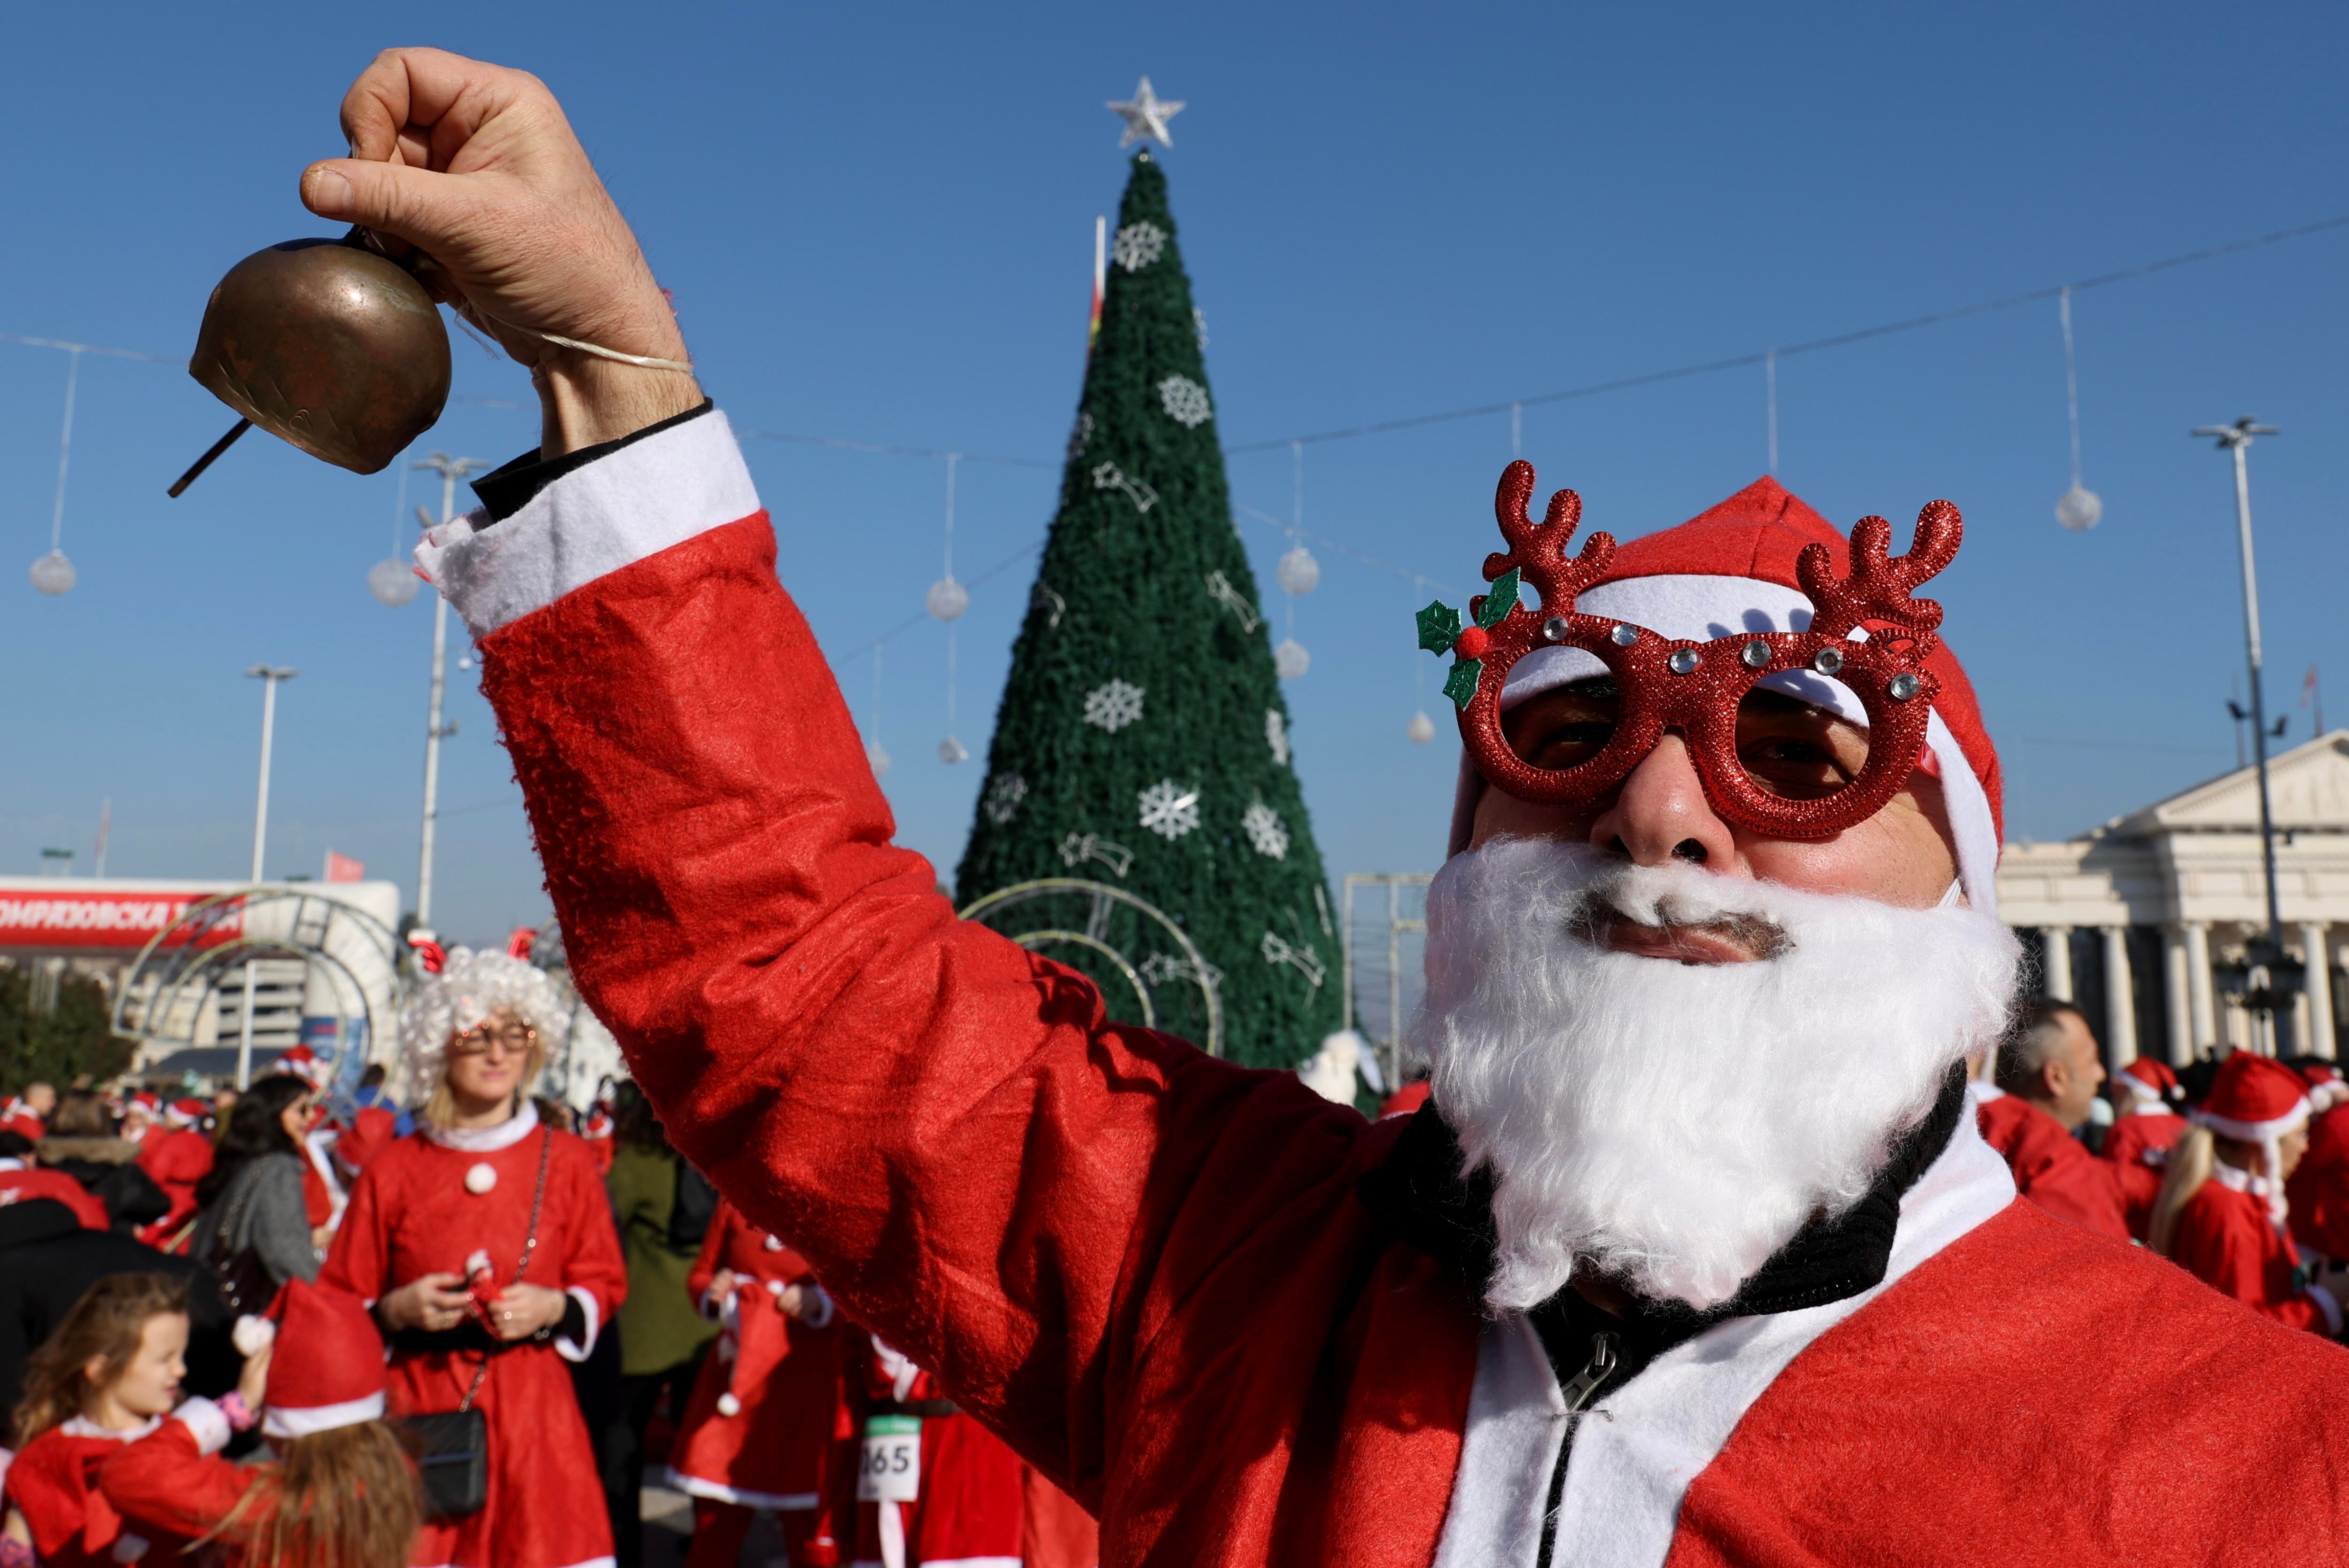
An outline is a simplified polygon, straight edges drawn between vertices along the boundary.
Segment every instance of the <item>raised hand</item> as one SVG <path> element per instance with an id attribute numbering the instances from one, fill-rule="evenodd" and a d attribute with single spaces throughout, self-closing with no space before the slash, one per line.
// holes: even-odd
<path id="1" fill-rule="evenodd" d="M 340 117 L 351 156 L 312 163 L 302 174 L 301 197 L 314 213 L 366 226 L 391 242 L 395 254 L 413 247 L 418 276 L 533 370 L 546 416 L 543 449 L 550 455 L 618 437 L 698 405 L 702 393 L 691 374 L 619 364 L 548 343 L 541 334 L 573 339 L 628 355 L 683 362 L 688 356 L 681 333 L 632 232 L 618 212 L 551 92 L 533 76 L 430 48 L 385 50 L 357 79 L 344 98 Z"/>

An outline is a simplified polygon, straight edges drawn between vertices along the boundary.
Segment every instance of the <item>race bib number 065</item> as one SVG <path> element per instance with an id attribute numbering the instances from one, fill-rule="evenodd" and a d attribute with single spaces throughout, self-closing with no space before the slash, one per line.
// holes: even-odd
<path id="1" fill-rule="evenodd" d="M 918 1499 L 920 1477 L 920 1418 L 906 1416 L 874 1416 L 865 1421 L 856 1497 L 861 1501 L 912 1502 Z"/>

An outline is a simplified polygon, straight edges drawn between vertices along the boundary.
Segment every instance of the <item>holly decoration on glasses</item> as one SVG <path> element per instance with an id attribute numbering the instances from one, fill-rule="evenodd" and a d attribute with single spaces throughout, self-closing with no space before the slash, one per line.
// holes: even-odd
<path id="1" fill-rule="evenodd" d="M 1464 626 L 1461 612 L 1436 600 L 1415 614 L 1419 646 L 1438 655 L 1451 653 L 1456 658 L 1442 691 L 1464 710 L 1475 693 L 1483 667 L 1482 659 L 1491 646 L 1491 631 L 1519 605 L 1520 572 L 1514 567 L 1495 580 L 1488 593 L 1470 600 L 1471 622 Z"/>

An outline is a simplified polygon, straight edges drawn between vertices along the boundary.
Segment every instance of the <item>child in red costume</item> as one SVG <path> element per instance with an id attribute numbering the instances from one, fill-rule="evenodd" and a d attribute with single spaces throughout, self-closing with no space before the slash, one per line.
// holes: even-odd
<path id="1" fill-rule="evenodd" d="M 2273 1059 L 2239 1049 L 2222 1064 L 2205 1103 L 2192 1113 L 2193 1126 L 2168 1155 L 2167 1177 L 2148 1225 L 2149 1244 L 2213 1287 L 2281 1323 L 2335 1336 L 2342 1333 L 2344 1276 L 2336 1270 L 2312 1283 L 2285 1229 L 2285 1183 L 2306 1150 L 2310 1104 L 2299 1076 Z"/>
<path id="2" fill-rule="evenodd" d="M 841 1561 L 837 1532 L 854 1494 L 845 1495 L 855 1426 L 846 1398 L 851 1336 L 803 1259 L 721 1200 L 687 1285 L 703 1312 L 726 1325 L 713 1354 L 706 1358 L 674 1445 L 667 1484 L 696 1498 L 696 1527 L 686 1568 L 723 1568 L 733 1563 L 756 1511 L 778 1512 L 792 1565 L 828 1568 Z"/>
<path id="3" fill-rule="evenodd" d="M 184 1283 L 158 1274 L 127 1274 L 106 1276 L 87 1291 L 26 1367 L 25 1390 L 13 1421 L 19 1451 L 6 1473 L 5 1524 L 0 1524 L 0 1565 L 26 1568 L 36 1560 L 54 1568 L 131 1562 L 160 1544 L 170 1558 L 187 1544 L 186 1536 L 140 1525 L 130 1527 L 97 1488 L 98 1468 L 128 1444 L 155 1431 L 177 1402 L 190 1327 Z"/>
<path id="4" fill-rule="evenodd" d="M 406 1568 L 416 1542 L 421 1503 L 412 1465 L 384 1418 L 386 1383 L 381 1339 L 362 1304 L 295 1278 L 281 1292 L 268 1319 L 241 1318 L 237 1338 L 248 1356 L 234 1403 L 190 1398 L 152 1431 L 108 1457 L 98 1476 L 104 1496 L 124 1517 L 143 1528 L 197 1541 L 206 1561 L 243 1568 Z M 276 1461 L 246 1467 L 220 1456 L 233 1429 L 252 1424 L 247 1404 L 257 1404 Z"/>
<path id="5" fill-rule="evenodd" d="M 859 1470 L 856 1568 L 909 1568 L 921 1563 L 987 1564 L 987 1568 L 1015 1568 L 1021 1561 L 1023 1536 L 1022 1464 L 1009 1447 L 946 1398 L 932 1375 L 874 1336 L 867 1367 L 870 1399 Z"/>

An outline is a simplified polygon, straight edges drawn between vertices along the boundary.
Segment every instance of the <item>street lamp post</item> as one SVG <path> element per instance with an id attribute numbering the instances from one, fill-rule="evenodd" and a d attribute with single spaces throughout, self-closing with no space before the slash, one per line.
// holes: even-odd
<path id="1" fill-rule="evenodd" d="M 249 882 L 257 884 L 263 882 L 274 737 L 274 697 L 277 685 L 298 675 L 296 668 L 258 664 L 245 670 L 246 676 L 264 681 L 264 696 L 254 833 Z M 249 1087 L 256 979 L 256 962 L 248 958 L 243 966 L 243 1001 L 236 1083 L 241 1091 Z"/>
<path id="2" fill-rule="evenodd" d="M 2275 1054 L 2273 1014 L 2297 990 L 2282 949 L 2262 679 L 2262 655 L 2248 481 L 2247 451 L 2255 438 L 2279 434 L 2278 428 L 2257 423 L 2252 416 L 2243 416 L 2231 425 L 2196 428 L 2191 435 L 2210 439 L 2231 455 L 2239 537 L 2254 763 L 2256 767 L 2267 929 L 2264 934 L 2249 944 L 2247 970 L 2267 969 L 2270 982 L 2263 987 L 2247 984 L 2245 1001 L 2255 1015 L 2268 1015 L 2268 1051 Z"/>
<path id="3" fill-rule="evenodd" d="M 436 593 L 416 916 L 419 929 L 429 930 L 436 835 L 438 772 L 440 741 L 457 729 L 456 724 L 443 724 L 448 609 L 446 598 Z M 444 525 L 454 517 L 455 487 L 462 478 L 491 466 L 477 459 L 455 458 L 436 451 L 428 459 L 417 461 L 412 467 L 437 470 L 444 482 L 440 521 Z"/>

